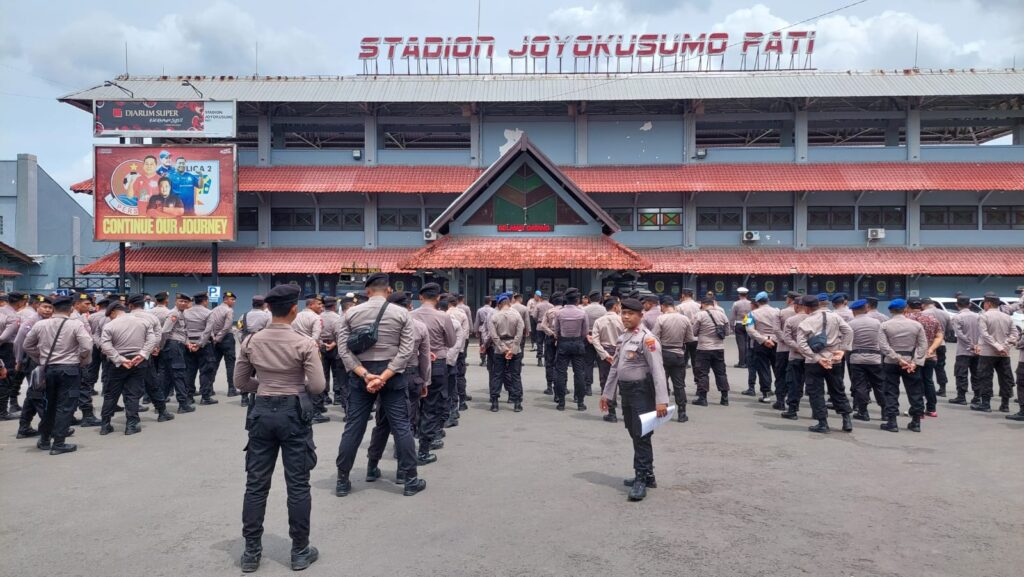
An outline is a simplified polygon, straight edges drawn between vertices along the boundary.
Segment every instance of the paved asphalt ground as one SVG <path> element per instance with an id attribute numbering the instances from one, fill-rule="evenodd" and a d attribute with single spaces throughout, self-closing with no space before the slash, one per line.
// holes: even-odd
<path id="1" fill-rule="evenodd" d="M 798 422 L 783 420 L 767 406 L 735 393 L 730 407 L 720 407 L 714 391 L 709 408 L 691 407 L 689 424 L 668 423 L 653 436 L 658 485 L 642 503 L 628 503 L 622 479 L 631 473 L 631 446 L 623 425 L 603 423 L 593 396 L 587 412 L 558 412 L 543 391 L 542 370 L 531 361 L 525 371 L 525 412 L 516 415 L 504 402 L 500 414 L 488 413 L 484 368 L 470 369 L 471 408 L 448 434 L 439 462 L 420 469 L 428 490 L 405 498 L 393 480 L 395 461 L 383 461 L 384 480 L 364 483 L 365 461 L 362 451 L 353 472 L 353 494 L 341 500 L 333 495 L 337 446 L 343 427 L 337 407 L 331 409 L 332 422 L 314 427 L 320 463 L 313 472 L 312 540 L 322 555 L 307 575 L 413 576 L 682 575 L 709 576 L 939 576 L 1020 577 L 1024 559 L 1024 427 L 996 412 L 984 415 L 941 402 L 938 419 L 925 419 L 922 434 L 880 432 L 874 405 L 871 423 L 856 422 L 853 434 L 838 432 L 838 418 L 830 435 L 808 434 L 809 408 Z M 143 434 L 123 437 L 123 416 L 115 419 L 116 434 L 101 438 L 95 429 L 80 429 L 72 440 L 80 445 L 77 453 L 52 457 L 35 449 L 33 440 L 15 440 L 16 422 L 0 422 L 0 575 L 5 577 L 66 576 L 204 576 L 240 574 L 240 514 L 244 484 L 244 409 L 226 397 L 222 370 L 217 385 L 220 404 L 158 424 L 151 411 L 143 416 Z M 269 501 L 261 575 L 290 575 L 284 484 L 279 467 Z M 745 382 L 745 370 L 728 369 L 737 392 Z"/>

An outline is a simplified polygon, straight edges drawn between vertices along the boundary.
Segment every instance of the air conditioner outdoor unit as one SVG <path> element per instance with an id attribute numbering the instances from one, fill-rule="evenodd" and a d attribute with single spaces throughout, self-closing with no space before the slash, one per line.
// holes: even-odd
<path id="1" fill-rule="evenodd" d="M 869 228 L 867 231 L 867 236 L 869 240 L 885 239 L 886 235 L 886 230 L 883 228 Z"/>
<path id="2" fill-rule="evenodd" d="M 436 240 L 438 236 L 436 232 L 428 228 L 423 230 L 423 237 L 425 241 L 429 241 Z"/>
<path id="3" fill-rule="evenodd" d="M 747 243 L 758 242 L 760 239 L 760 231 L 743 231 L 742 236 L 742 240 Z"/>

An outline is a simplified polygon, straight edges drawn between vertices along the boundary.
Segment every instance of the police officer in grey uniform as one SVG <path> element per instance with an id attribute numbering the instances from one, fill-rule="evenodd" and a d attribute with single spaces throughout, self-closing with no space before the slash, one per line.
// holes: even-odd
<path id="1" fill-rule="evenodd" d="M 1017 421 L 1024 421 L 1024 331 L 1018 326 L 1015 327 L 1016 335 L 1016 347 L 1018 351 L 1018 363 L 1016 369 L 1016 394 L 1019 407 L 1019 412 L 1006 416 L 1006 419 Z"/>
<path id="2" fill-rule="evenodd" d="M 335 395 L 334 404 L 343 405 L 343 400 L 337 397 L 347 379 L 343 366 L 338 362 L 337 343 L 333 340 L 336 333 L 336 325 L 341 322 L 341 317 L 337 312 L 337 298 L 333 296 L 326 296 L 323 300 L 324 310 L 320 316 L 322 327 L 320 343 L 320 349 L 326 385 L 324 396 L 324 403 L 328 405 L 331 401 L 328 392 L 333 390 Z M 331 377 L 333 376 L 333 389 L 331 385 Z"/>
<path id="3" fill-rule="evenodd" d="M 427 327 L 431 353 L 434 359 L 431 368 L 431 380 L 427 395 L 420 404 L 419 459 L 425 463 L 436 460 L 429 451 L 443 448 L 442 432 L 447 415 L 449 366 L 447 362 L 448 351 L 456 344 L 457 337 L 454 324 L 449 315 L 437 309 L 441 287 L 436 283 L 425 283 L 420 290 L 421 307 L 408 314 L 413 318 L 419 320 Z"/>
<path id="4" fill-rule="evenodd" d="M 792 349 L 784 332 L 784 328 L 788 319 L 795 315 L 798 305 L 796 301 L 802 296 L 798 293 L 790 291 L 786 294 L 786 307 L 780 310 L 775 331 L 776 336 L 775 361 L 773 372 L 776 377 L 775 382 L 775 394 L 776 400 L 771 407 L 776 410 L 783 410 L 787 407 L 785 403 L 790 385 L 789 372 L 789 354 Z"/>
<path id="5" fill-rule="evenodd" d="M 807 308 L 804 303 L 809 302 L 817 303 L 818 299 L 814 296 L 808 295 L 798 295 L 793 299 L 794 314 L 787 319 L 779 333 L 780 343 L 784 342 L 788 351 L 786 374 L 786 394 L 784 399 L 785 411 L 779 416 L 791 420 L 798 420 L 799 403 L 804 394 L 805 372 L 805 362 L 797 341 L 797 330 L 799 326 L 807 317 Z"/>
<path id="6" fill-rule="evenodd" d="M 776 380 L 782 375 L 776 374 L 776 351 L 778 340 L 775 332 L 780 325 L 780 310 L 770 305 L 770 297 L 764 290 L 755 295 L 754 307 L 749 314 L 753 322 L 747 325 L 747 332 L 751 341 L 750 345 L 752 350 L 751 358 L 760 384 L 760 402 L 765 403 L 769 402 L 772 389 L 773 375 Z M 741 394 L 753 396 L 754 392 L 751 386 Z"/>
<path id="7" fill-rule="evenodd" d="M 595 321 L 605 315 L 605 309 L 601 301 L 602 293 L 599 291 L 591 291 L 588 296 L 589 303 L 583 307 L 583 311 L 587 315 L 589 326 L 592 327 Z M 593 387 L 594 377 L 593 370 L 597 360 L 597 353 L 592 344 L 588 343 L 585 344 L 585 367 L 584 371 L 586 396 L 591 396 Z"/>
<path id="8" fill-rule="evenodd" d="M 663 364 L 667 377 L 671 382 L 673 395 L 677 406 L 677 422 L 688 422 L 686 411 L 687 398 L 685 390 L 686 384 L 686 343 L 696 340 L 689 318 L 677 311 L 672 297 L 664 294 L 661 298 L 661 314 L 655 322 L 655 326 L 652 332 L 662 346 Z"/>
<path id="9" fill-rule="evenodd" d="M 611 366 L 615 360 L 616 349 L 618 345 L 618 340 L 625 331 L 621 318 L 621 304 L 618 297 L 608 297 L 603 304 L 606 311 L 605 315 L 595 321 L 591 329 L 590 342 L 598 354 L 599 374 L 602 392 L 606 385 Z M 616 414 L 617 402 L 613 398 L 608 405 L 608 413 L 603 417 L 604 421 L 614 423 L 618 421 Z"/>
<path id="10" fill-rule="evenodd" d="M 556 338 L 555 388 L 554 395 L 557 410 L 564 410 L 567 391 L 568 371 L 570 364 L 573 368 L 574 396 L 579 411 L 587 410 L 584 403 L 585 389 L 585 348 L 590 330 L 587 314 L 577 306 L 580 295 L 578 289 L 570 288 L 565 291 L 564 297 L 566 305 L 553 316 L 552 331 Z"/>
<path id="11" fill-rule="evenodd" d="M 541 300 L 533 308 L 532 325 L 533 327 L 535 348 L 537 356 L 537 366 L 543 366 L 546 358 L 545 353 L 545 347 L 547 335 L 541 328 L 542 321 L 547 313 L 554 305 L 544 297 L 542 291 L 537 291 L 536 296 Z M 549 379 L 547 384 L 549 388 L 553 385 L 553 381 Z"/>
<path id="12" fill-rule="evenodd" d="M 77 447 L 64 441 L 68 435 L 70 422 L 78 403 L 82 369 L 91 360 L 92 340 L 84 324 L 76 319 L 69 319 L 73 301 L 72 297 L 58 297 L 53 301 L 54 313 L 52 317 L 35 323 L 27 336 L 24 344 L 25 350 L 35 363 L 45 366 L 45 387 L 46 409 L 42 414 L 37 445 L 39 449 L 50 449 L 51 456 L 75 451 Z"/>
<path id="13" fill-rule="evenodd" d="M 172 421 L 175 417 L 166 411 L 166 398 L 162 389 L 159 385 L 156 372 L 150 367 L 156 363 L 163 344 L 162 326 L 157 317 L 145 309 L 146 297 L 142 294 L 130 295 L 127 301 L 130 310 L 130 314 L 143 320 L 156 343 L 151 351 L 150 361 L 146 365 L 143 379 L 144 387 L 144 392 L 152 401 L 158 416 L 158 422 Z"/>
<path id="14" fill-rule="evenodd" d="M 954 342 L 955 336 L 951 324 L 951 319 L 952 315 L 948 312 L 935 306 L 935 302 L 930 298 L 926 297 L 922 299 L 923 309 L 923 313 L 934 317 L 941 325 L 944 338 L 944 342 L 939 347 L 935 349 L 936 357 L 935 374 L 935 380 L 938 385 L 936 395 L 940 397 L 946 397 L 946 389 L 948 382 L 948 377 L 946 370 L 947 348 L 945 343 Z"/>
<path id="15" fill-rule="evenodd" d="M 891 301 L 888 307 L 892 318 L 882 323 L 879 345 L 883 354 L 883 367 L 885 375 L 883 390 L 885 398 L 884 413 L 887 422 L 880 425 L 880 429 L 895 433 L 900 431 L 896 421 L 899 411 L 899 384 L 902 379 L 910 407 L 911 422 L 907 425 L 908 431 L 921 432 L 920 421 L 925 410 L 924 397 L 924 382 L 921 374 L 928 354 L 928 343 L 924 328 L 920 323 L 905 316 L 908 301 L 899 298 Z"/>
<path id="16" fill-rule="evenodd" d="M 426 326 L 421 321 L 410 317 L 414 327 L 413 356 L 404 373 L 407 380 L 411 430 L 416 431 L 419 419 L 418 406 L 421 398 L 427 395 L 427 388 L 430 383 L 431 359 L 429 336 Z M 382 457 L 389 436 L 394 435 L 385 411 L 379 409 L 375 414 L 375 425 L 371 432 L 371 438 L 367 453 L 368 462 L 366 482 L 374 482 L 382 476 L 378 464 Z M 388 302 L 411 311 L 410 292 L 393 292 L 388 298 Z M 398 469 L 395 484 L 405 484 L 406 472 Z M 430 455 L 435 461 L 436 456 Z"/>
<path id="17" fill-rule="evenodd" d="M 697 388 L 698 397 L 692 404 L 698 406 L 708 406 L 707 400 L 710 384 L 710 373 L 714 372 L 717 389 L 720 393 L 720 405 L 729 406 L 729 386 L 724 355 L 724 339 L 731 334 L 732 328 L 724 312 L 716 306 L 713 296 L 707 295 L 701 299 L 701 311 L 697 316 L 693 326 L 693 332 L 697 340 L 697 348 L 695 357 L 694 378 Z"/>
<path id="18" fill-rule="evenodd" d="M 751 312 L 753 307 L 751 302 L 748 298 L 749 289 L 740 286 L 737 290 L 737 300 L 733 302 L 730 312 L 729 319 L 730 324 L 734 327 L 734 331 L 738 354 L 738 362 L 733 366 L 737 368 L 747 368 L 750 361 L 750 351 L 751 353 L 750 340 L 744 322 L 744 318 Z"/>
<path id="19" fill-rule="evenodd" d="M 379 410 L 385 411 L 394 434 L 399 470 L 406 473 L 404 495 L 412 496 L 426 488 L 426 482 L 418 478 L 416 455 L 409 417 L 407 383 L 404 374 L 414 353 L 414 327 L 408 309 L 387 302 L 390 292 L 388 274 L 374 272 L 366 280 L 367 301 L 351 308 L 341 322 L 336 337 L 340 355 L 349 373 L 349 416 L 340 444 L 336 463 L 338 474 L 335 494 L 341 498 L 352 492 L 349 476 L 358 448 L 366 428 L 370 411 L 378 397 L 382 400 Z M 450 324 L 450 319 L 446 314 L 433 310 L 440 315 Z M 375 324 L 377 339 L 372 338 Z"/>
<path id="20" fill-rule="evenodd" d="M 563 292 L 556 292 L 552 294 L 549 302 L 552 306 L 545 311 L 540 324 L 540 329 L 544 336 L 543 343 L 543 364 L 545 368 L 546 387 L 544 394 L 554 394 L 556 356 L 557 356 L 557 342 L 553 328 L 554 318 L 564 305 Z"/>
<path id="21" fill-rule="evenodd" d="M 508 390 L 510 398 L 514 404 L 514 412 L 523 411 L 521 380 L 517 375 L 522 370 L 522 344 L 525 331 L 522 315 L 511 307 L 511 293 L 503 293 L 496 296 L 497 310 L 488 320 L 490 333 L 493 337 L 494 356 L 492 361 L 493 369 L 490 376 L 489 389 L 491 405 L 490 410 L 495 413 L 499 410 L 498 403 L 502 386 Z"/>
<path id="22" fill-rule="evenodd" d="M 867 315 L 867 300 L 859 299 L 849 305 L 853 317 L 849 324 L 853 332 L 852 350 L 850 351 L 849 368 L 851 378 L 855 413 L 853 419 L 868 422 L 870 418 L 867 409 L 872 391 L 876 401 L 884 413 L 884 396 L 882 390 L 884 375 L 880 345 L 881 322 Z"/>
<path id="23" fill-rule="evenodd" d="M 13 292 L 9 294 L 0 294 L 0 323 L 0 360 L 7 370 L 7 375 L 0 379 L 0 421 L 13 420 L 18 419 L 18 414 L 9 412 L 9 399 L 11 395 L 12 383 L 12 378 L 16 364 L 14 353 L 14 340 L 18 332 L 20 321 L 16 308 L 12 301 L 16 298 L 20 301 L 21 293 Z"/>
<path id="24" fill-rule="evenodd" d="M 101 370 L 108 371 L 107 362 L 99 348 L 99 344 L 102 328 L 109 320 L 105 313 L 107 307 L 110 303 L 109 298 L 103 297 L 95 302 L 96 307 L 86 320 L 94 345 L 91 361 L 83 377 L 82 393 L 93 397 L 99 393 L 95 388 L 96 383 L 100 381 L 101 375 Z M 103 383 L 107 376 L 103 374 Z M 91 424 L 87 426 L 99 426 Z M 91 408 L 91 398 L 89 402 Z"/>
<path id="25" fill-rule="evenodd" d="M 958 297 L 956 302 L 959 312 L 951 317 L 950 323 L 955 335 L 957 347 L 954 365 L 954 375 L 957 394 L 954 398 L 948 400 L 949 404 L 968 405 L 966 395 L 969 383 L 974 396 L 972 403 L 978 398 L 978 369 L 979 357 L 977 352 L 980 338 L 979 322 L 980 318 L 978 314 L 972 310 L 970 298 L 962 295 Z"/>
<path id="26" fill-rule="evenodd" d="M 979 390 L 980 402 L 976 405 L 972 405 L 971 409 L 986 412 L 991 412 L 990 402 L 993 395 L 993 375 L 998 376 L 999 394 L 1001 398 L 999 412 L 1009 412 L 1009 399 L 1013 393 L 1014 377 L 1011 367 L 1010 353 L 1016 343 L 1016 336 L 1011 316 L 999 310 L 1000 298 L 992 292 L 984 294 L 983 311 L 979 319 Z"/>
<path id="27" fill-rule="evenodd" d="M 263 295 L 253 295 L 251 303 L 251 310 L 245 313 L 241 318 L 240 336 L 242 340 L 253 334 L 257 333 L 265 328 L 270 324 L 272 317 L 270 313 L 267 309 Z M 241 405 L 248 406 L 251 399 L 252 395 L 244 392 L 241 395 Z"/>
<path id="28" fill-rule="evenodd" d="M 206 327 L 206 321 L 211 312 L 205 304 L 208 300 L 207 294 L 203 292 L 192 295 L 192 305 L 183 312 L 188 339 L 185 356 L 186 368 L 186 381 L 190 403 L 194 403 L 196 392 L 196 378 L 200 379 L 198 391 L 201 397 L 201 404 L 215 404 L 216 400 L 212 398 L 213 394 L 212 381 L 209 377 L 209 370 L 211 349 L 207 338 Z"/>
<path id="29" fill-rule="evenodd" d="M 224 363 L 228 388 L 227 397 L 233 397 L 239 394 L 234 385 L 234 368 L 236 361 L 236 345 L 233 332 L 234 318 L 234 308 L 237 298 L 234 292 L 224 291 L 222 302 L 208 314 L 206 333 L 211 347 L 209 360 L 211 373 L 214 380 L 222 359 Z"/>
<path id="30" fill-rule="evenodd" d="M 164 340 L 160 361 L 163 372 L 162 382 L 165 388 L 165 398 L 169 398 L 170 392 L 174 391 L 178 406 L 177 413 L 181 414 L 195 411 L 187 382 L 188 365 L 185 356 L 191 353 L 188 348 L 189 342 L 188 326 L 185 315 L 192 305 L 192 297 L 183 293 L 178 293 L 175 302 L 175 308 L 165 319 L 162 331 Z M 105 370 L 105 375 L 110 371 Z"/>
<path id="31" fill-rule="evenodd" d="M 853 337 L 853 333 L 849 325 L 833 311 L 823 310 L 816 304 L 806 304 L 808 315 L 797 328 L 797 344 L 805 362 L 805 386 L 812 410 L 812 416 L 818 423 L 807 428 L 810 432 L 828 433 L 830 429 L 827 420 L 827 412 L 824 393 L 826 385 L 836 411 L 842 416 L 842 429 L 846 432 L 852 431 L 851 408 L 842 383 L 832 369 L 835 364 L 842 363 L 846 351 L 850 350 Z"/>
<path id="32" fill-rule="evenodd" d="M 296 315 L 299 288 L 290 285 L 279 285 L 268 292 L 265 299 L 271 310 L 272 323 L 260 332 L 249 335 L 242 342 L 236 364 L 235 377 L 238 391 L 254 395 L 247 414 L 248 442 L 245 449 L 247 479 L 242 515 L 245 549 L 241 558 L 241 571 L 250 573 L 259 567 L 262 551 L 263 521 L 275 466 L 280 452 L 288 496 L 288 514 L 292 570 L 304 570 L 318 559 L 318 550 L 309 544 L 311 502 L 309 476 L 318 461 L 311 426 L 313 409 L 309 397 L 322 394 L 325 388 L 317 343 L 294 332 L 290 326 Z"/>
<path id="33" fill-rule="evenodd" d="M 611 401 L 619 394 L 622 398 L 623 421 L 633 443 L 634 453 L 634 477 L 623 482 L 631 488 L 628 498 L 631 502 L 645 499 L 647 487 L 656 488 L 653 448 L 651 440 L 653 433 L 642 434 L 640 415 L 653 411 L 661 418 L 668 413 L 669 394 L 662 358 L 661 344 L 643 324 L 643 305 L 635 299 L 625 299 L 622 303 L 622 320 L 626 332 L 619 338 L 617 350 L 600 402 L 601 411 L 607 412 Z"/>
<path id="34" fill-rule="evenodd" d="M 123 395 L 127 421 L 124 433 L 130 435 L 140 432 L 138 402 L 144 391 L 146 374 L 151 354 L 158 344 L 158 335 L 152 331 L 147 321 L 139 316 L 128 314 L 123 304 L 116 302 L 108 307 L 107 313 L 111 320 L 104 326 L 101 337 L 101 349 L 112 365 L 111 374 L 106 385 L 101 416 L 100 434 L 105 435 L 114 431 L 111 421 L 117 399 Z"/>

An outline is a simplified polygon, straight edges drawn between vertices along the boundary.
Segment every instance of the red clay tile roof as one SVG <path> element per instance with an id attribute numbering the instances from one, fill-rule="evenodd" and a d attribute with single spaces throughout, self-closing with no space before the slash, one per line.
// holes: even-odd
<path id="1" fill-rule="evenodd" d="M 957 191 L 1024 190 L 1024 163 L 903 163 L 726 164 L 572 167 L 562 169 L 585 193 L 646 192 L 724 192 L 821 191 L 950 190 Z M 481 173 L 483 169 L 446 166 L 290 166 L 289 167 L 239 167 L 239 192 L 284 192 L 317 193 L 351 192 L 368 193 L 463 193 Z M 91 193 L 92 179 L 72 185 L 71 191 Z"/>
<path id="2" fill-rule="evenodd" d="M 417 248 L 384 248 L 375 250 L 356 248 L 283 248 L 221 247 L 218 252 L 218 273 L 225 275 L 273 274 L 278 273 L 334 274 L 343 268 L 354 267 L 378 268 L 385 272 L 405 272 L 398 265 L 416 252 Z M 211 273 L 211 258 L 209 248 L 185 247 L 145 247 L 128 250 L 126 257 L 126 269 L 129 274 L 166 274 L 173 275 L 196 274 L 207 275 Z M 113 252 L 80 269 L 79 273 L 118 273 L 118 252 Z"/>
<path id="3" fill-rule="evenodd" d="M 524 269 L 578 269 L 635 270 L 648 268 L 649 263 L 632 250 L 605 236 L 569 237 L 492 237 L 446 236 L 424 248 L 402 263 L 403 268 L 424 270 L 456 268 L 470 268 L 475 269 L 490 268 L 519 270 Z"/>
<path id="4" fill-rule="evenodd" d="M 21 273 L 16 271 L 4 268 L 0 268 L 0 277 L 4 277 L 21 276 Z"/>
<path id="5" fill-rule="evenodd" d="M 637 249 L 638 253 L 654 265 L 647 272 L 708 274 L 790 274 L 794 269 L 801 274 L 883 274 L 906 275 L 923 274 L 962 275 L 966 276 L 987 275 L 1024 276 L 1024 248 L 929 248 L 925 249 L 889 248 L 819 248 L 807 250 L 741 247 L 737 248 L 665 249 Z"/>

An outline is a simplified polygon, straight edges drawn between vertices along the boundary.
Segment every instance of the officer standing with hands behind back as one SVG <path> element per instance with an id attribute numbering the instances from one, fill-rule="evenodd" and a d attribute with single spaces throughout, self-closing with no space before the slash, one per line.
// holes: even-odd
<path id="1" fill-rule="evenodd" d="M 622 301 L 622 320 L 626 331 L 619 339 L 616 353 L 600 402 L 602 412 L 608 412 L 610 403 L 621 393 L 623 420 L 633 442 L 635 478 L 625 480 L 625 484 L 632 487 L 628 497 L 630 501 L 639 501 L 646 497 L 646 487 L 656 488 L 653 461 L 652 432 L 642 436 L 640 415 L 654 410 L 660 418 L 668 414 L 669 396 L 660 343 L 646 327 L 642 326 L 643 306 L 637 299 L 628 298 Z"/>
<path id="2" fill-rule="evenodd" d="M 292 540 L 291 570 L 303 570 L 318 559 L 318 549 L 309 545 L 311 503 L 309 477 L 317 461 L 312 432 L 313 407 L 310 397 L 322 394 L 326 387 L 317 343 L 292 330 L 291 325 L 297 314 L 299 288 L 285 283 L 270 290 L 263 299 L 270 307 L 273 323 L 242 341 L 235 368 L 235 383 L 240 392 L 254 395 L 246 421 L 249 439 L 246 449 L 247 482 L 242 515 L 245 550 L 241 558 L 242 572 L 253 572 L 259 567 L 262 551 L 263 522 L 273 474 L 279 451 L 282 458 L 288 495 L 289 533 Z"/>

